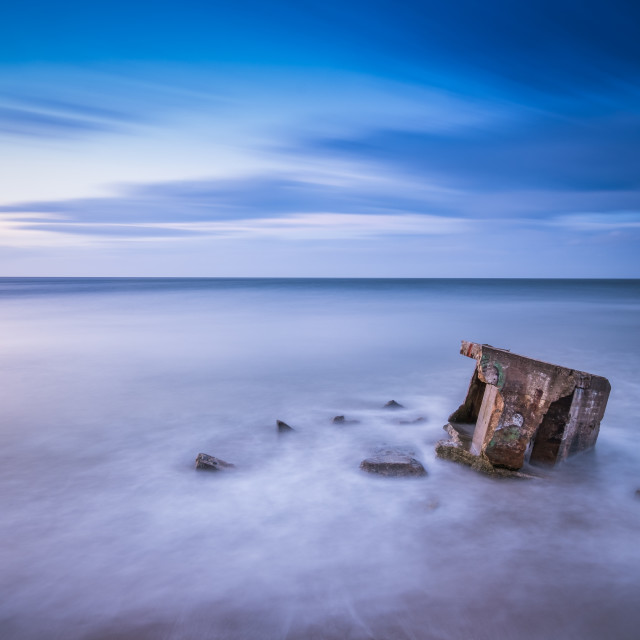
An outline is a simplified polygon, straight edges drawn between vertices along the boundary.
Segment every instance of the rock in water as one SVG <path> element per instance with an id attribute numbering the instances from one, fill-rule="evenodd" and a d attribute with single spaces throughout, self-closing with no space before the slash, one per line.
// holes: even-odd
<path id="1" fill-rule="evenodd" d="M 362 461 L 359 468 L 367 472 L 392 477 L 412 476 L 416 477 L 428 475 L 425 468 L 419 461 L 407 454 L 394 451 L 384 451 Z"/>
<path id="2" fill-rule="evenodd" d="M 286 423 L 280 420 L 276 420 L 277 427 L 278 431 L 278 433 L 285 433 L 294 431 L 294 429 Z"/>
<path id="3" fill-rule="evenodd" d="M 388 409 L 399 409 L 404 408 L 404 406 L 394 400 L 390 400 L 390 401 L 386 403 L 383 407 L 383 408 Z"/>
<path id="4" fill-rule="evenodd" d="M 344 415 L 339 415 L 341 416 L 336 416 L 330 421 L 334 424 L 357 424 L 360 422 L 357 420 L 347 420 Z"/>
<path id="5" fill-rule="evenodd" d="M 401 420 L 397 423 L 402 425 L 415 424 L 426 422 L 426 418 L 424 417 L 419 417 L 413 420 Z"/>
<path id="6" fill-rule="evenodd" d="M 196 460 L 196 469 L 212 471 L 218 471 L 228 469 L 235 468 L 235 465 L 204 453 L 198 453 Z"/>

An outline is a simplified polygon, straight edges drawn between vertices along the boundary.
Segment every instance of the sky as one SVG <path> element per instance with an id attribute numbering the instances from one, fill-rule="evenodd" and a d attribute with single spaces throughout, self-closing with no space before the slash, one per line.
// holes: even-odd
<path id="1" fill-rule="evenodd" d="M 0 276 L 413 277 L 640 277 L 640 5 L 634 0 L 392 2 L 388 0 L 206 1 L 26 1 L 4 5 L 0 22 Z"/>

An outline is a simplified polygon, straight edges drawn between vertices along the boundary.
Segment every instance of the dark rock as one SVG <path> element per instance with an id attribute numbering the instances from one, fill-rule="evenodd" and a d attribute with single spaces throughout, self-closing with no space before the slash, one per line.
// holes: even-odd
<path id="1" fill-rule="evenodd" d="M 427 501 L 424 506 L 426 510 L 431 511 L 435 510 L 436 509 L 440 506 L 440 502 L 436 499 L 434 499 Z"/>
<path id="2" fill-rule="evenodd" d="M 637 489 L 635 492 L 635 496 L 636 498 L 640 498 L 640 489 Z"/>
<path id="3" fill-rule="evenodd" d="M 390 400 L 390 401 L 386 403 L 383 407 L 383 408 L 390 409 L 400 409 L 405 407 L 394 400 Z"/>
<path id="4" fill-rule="evenodd" d="M 278 433 L 285 433 L 295 431 L 293 428 L 286 423 L 280 420 L 276 420 L 277 427 L 278 431 Z"/>
<path id="5" fill-rule="evenodd" d="M 204 453 L 198 453 L 196 460 L 196 469 L 211 471 L 219 471 L 227 469 L 235 468 L 235 465 Z"/>
<path id="6" fill-rule="evenodd" d="M 330 421 L 334 424 L 359 424 L 359 420 L 347 420 L 344 415 L 339 415 L 341 416 L 336 416 Z"/>
<path id="7" fill-rule="evenodd" d="M 362 461 L 359 468 L 368 472 L 390 477 L 396 477 L 411 476 L 418 477 L 428 475 L 423 465 L 409 454 L 395 450 L 386 450 L 378 452 L 373 456 Z"/>
<path id="8" fill-rule="evenodd" d="M 424 417 L 419 417 L 413 420 L 401 420 L 397 423 L 402 425 L 415 424 L 426 422 L 426 418 Z"/>

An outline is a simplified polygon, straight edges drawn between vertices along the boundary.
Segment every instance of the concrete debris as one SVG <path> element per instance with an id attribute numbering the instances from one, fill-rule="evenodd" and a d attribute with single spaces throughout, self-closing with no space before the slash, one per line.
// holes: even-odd
<path id="1" fill-rule="evenodd" d="M 279 434 L 284 433 L 295 431 L 292 427 L 283 421 L 280 420 L 276 420 L 277 429 Z"/>
<path id="2" fill-rule="evenodd" d="M 383 407 L 383 408 L 388 409 L 401 409 L 405 407 L 394 400 L 390 400 L 390 401 L 386 403 Z"/>
<path id="3" fill-rule="evenodd" d="M 198 453 L 196 460 L 196 469 L 211 471 L 219 471 L 227 469 L 235 468 L 235 465 L 204 453 Z"/>
<path id="4" fill-rule="evenodd" d="M 379 451 L 373 456 L 362 461 L 359 468 L 368 472 L 390 477 L 396 477 L 411 476 L 418 477 L 427 475 L 425 468 L 419 461 L 406 452 L 392 449 L 388 449 Z"/>
<path id="5" fill-rule="evenodd" d="M 436 445 L 436 454 L 439 458 L 456 462 L 470 467 L 474 470 L 488 475 L 493 476 L 516 478 L 535 478 L 540 476 L 534 474 L 498 467 L 494 467 L 484 455 L 474 455 L 463 446 L 456 444 L 450 440 L 440 440 Z"/>
<path id="6" fill-rule="evenodd" d="M 610 384 L 606 378 L 528 358 L 492 346 L 462 341 L 461 354 L 476 360 L 476 365 L 464 403 L 449 418 L 449 423 L 444 427 L 450 438 L 436 443 L 436 454 L 442 458 L 457 461 L 487 473 L 503 475 L 503 470 L 516 471 L 528 463 L 542 465 L 554 465 L 570 455 L 594 446 L 610 392 Z"/>

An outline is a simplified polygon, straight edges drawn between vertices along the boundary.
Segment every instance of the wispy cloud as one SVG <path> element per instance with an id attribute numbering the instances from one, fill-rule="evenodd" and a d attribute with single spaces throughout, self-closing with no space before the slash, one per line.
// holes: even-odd
<path id="1" fill-rule="evenodd" d="M 430 191 L 420 184 L 405 185 L 404 193 L 397 193 L 396 183 L 365 176 L 333 181 L 324 174 L 319 181 L 310 176 L 299 178 L 290 174 L 260 174 L 241 178 L 186 181 L 177 181 L 122 187 L 119 194 L 112 197 L 26 202 L 0 207 L 0 212 L 28 215 L 35 221 L 42 214 L 55 214 L 69 222 L 133 223 L 138 222 L 177 222 L 248 219 L 321 211 L 357 214 L 412 213 L 437 214 L 427 198 L 442 199 L 443 194 L 440 190 Z"/>
<path id="2" fill-rule="evenodd" d="M 72 137 L 88 133 L 115 133 L 121 128 L 112 121 L 95 119 L 84 117 L 79 117 L 69 114 L 26 108 L 0 106 L 0 133 L 18 136 L 29 136 L 37 138 L 48 137 Z"/>
<path id="3" fill-rule="evenodd" d="M 241 178 L 167 182 L 120 187 L 119 194 L 107 197 L 19 203 L 0 207 L 0 217 L 27 233 L 37 230 L 68 235 L 141 239 L 200 236 L 205 237 L 271 237 L 307 239 L 348 238 L 354 240 L 376 236 L 461 234 L 484 225 L 508 228 L 514 233 L 522 233 L 522 229 L 551 227 L 581 232 L 633 229 L 638 226 L 639 214 L 615 208 L 616 202 L 638 203 L 639 196 L 637 191 L 616 191 L 500 190 L 498 185 L 488 185 L 476 191 L 469 189 L 459 190 L 436 188 L 414 175 L 356 174 L 302 172 L 300 177 L 287 173 L 260 174 Z M 601 212 L 583 213 L 585 206 L 600 202 Z"/>
<path id="4" fill-rule="evenodd" d="M 128 122 L 141 119 L 123 110 L 103 105 L 74 101 L 57 97 L 45 97 L 36 95 L 4 94 L 4 98 L 20 105 L 26 109 L 72 114 L 81 118 Z M 90 100 L 92 96 L 90 92 L 85 95 L 85 100 Z"/>
<path id="5" fill-rule="evenodd" d="M 36 229 L 69 234 L 132 237 L 191 234 L 215 236 L 230 235 L 278 236 L 284 238 L 358 238 L 381 235 L 458 233 L 465 228 L 463 219 L 443 212 L 424 198 L 430 192 L 419 185 L 414 185 L 414 193 L 396 194 L 393 182 L 375 181 L 369 176 L 333 182 L 324 175 L 322 181 L 304 180 L 282 174 L 272 174 L 232 180 L 184 181 L 126 187 L 120 196 L 62 201 L 32 202 L 0 207 L 0 214 L 5 219 L 20 224 L 25 231 Z M 437 191 L 431 195 L 435 200 L 442 199 L 442 194 Z"/>
<path id="6" fill-rule="evenodd" d="M 627 212 L 591 213 L 579 213 L 563 216 L 559 216 L 551 221 L 552 224 L 572 230 L 584 232 L 602 232 L 634 229 L 640 231 L 640 211 L 629 211 Z"/>
<path id="7" fill-rule="evenodd" d="M 468 131 L 436 134 L 396 129 L 372 131 L 366 136 L 301 141 L 300 148 L 312 148 L 317 152 L 345 158 L 375 160 L 381 164 L 401 168 L 416 174 L 426 172 L 444 184 L 459 188 L 479 190 L 538 188 L 560 190 L 602 190 L 640 189 L 640 114 L 611 114 L 607 117 L 574 119 L 532 113 L 522 121 L 491 127 L 483 127 Z"/>
<path id="8" fill-rule="evenodd" d="M 72 141 L 100 134 L 126 133 L 130 135 L 141 135 L 149 124 L 166 124 L 171 114 L 186 110 L 211 110 L 222 99 L 213 89 L 202 89 L 202 78 L 183 79 L 179 72 L 161 74 L 156 65 L 145 73 L 136 73 L 135 68 L 105 70 L 85 69 L 68 65 L 39 67 L 34 66 L 14 68 L 0 65 L 0 136 L 67 139 Z"/>
<path id="9" fill-rule="evenodd" d="M 243 238 L 316 241 L 321 240 L 354 240 L 380 237 L 445 235 L 462 233 L 469 230 L 469 221 L 435 216 L 402 214 L 396 215 L 372 215 L 329 213 L 318 212 L 283 216 L 275 218 L 249 219 L 197 222 L 177 222 L 130 224 L 61 222 L 54 224 L 35 223 L 31 221 L 14 222 L 13 228 L 28 232 L 48 232 L 88 236 L 133 239 L 173 238 L 201 236 L 207 238 Z"/>

